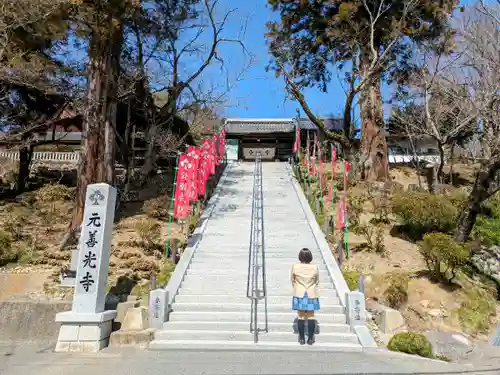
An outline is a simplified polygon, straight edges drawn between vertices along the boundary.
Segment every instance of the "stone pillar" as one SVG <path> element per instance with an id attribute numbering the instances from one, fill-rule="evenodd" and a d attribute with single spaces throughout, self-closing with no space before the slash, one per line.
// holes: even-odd
<path id="1" fill-rule="evenodd" d="M 151 328 L 162 329 L 165 322 L 168 321 L 169 306 L 168 305 L 168 292 L 164 289 L 160 289 L 151 290 L 149 297 L 149 327 Z"/>
<path id="2" fill-rule="evenodd" d="M 104 311 L 112 234 L 116 200 L 116 189 L 109 185 L 101 183 L 89 185 L 87 189 L 82 227 L 78 257 L 75 289 L 72 310 L 57 314 L 56 319 L 61 325 L 55 351 L 73 351 L 96 352 L 107 346 L 112 328 L 112 322 L 116 315 L 116 310 Z"/>
<path id="3" fill-rule="evenodd" d="M 365 298 L 364 293 L 352 291 L 347 293 L 346 300 L 347 322 L 350 326 L 361 325 L 365 325 L 366 319 Z"/>

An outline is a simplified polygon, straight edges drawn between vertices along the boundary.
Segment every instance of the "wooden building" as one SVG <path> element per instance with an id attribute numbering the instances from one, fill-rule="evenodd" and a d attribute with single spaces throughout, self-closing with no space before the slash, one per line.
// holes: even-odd
<path id="1" fill-rule="evenodd" d="M 259 151 L 262 156 L 263 160 L 276 160 L 285 161 L 293 155 L 293 145 L 295 138 L 295 124 L 294 119 L 255 119 L 233 118 L 228 118 L 224 120 L 224 126 L 226 130 L 226 151 L 228 160 L 253 160 Z"/>

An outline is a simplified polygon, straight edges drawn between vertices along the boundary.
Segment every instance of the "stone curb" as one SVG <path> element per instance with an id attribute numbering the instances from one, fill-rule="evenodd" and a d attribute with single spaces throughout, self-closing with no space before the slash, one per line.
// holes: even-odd
<path id="1" fill-rule="evenodd" d="M 221 189 L 227 177 L 227 174 L 232 167 L 232 162 L 228 162 L 216 187 L 213 195 L 209 200 L 206 208 L 198 221 L 195 229 L 189 239 L 188 244 L 169 281 L 165 289 L 168 293 L 168 307 L 172 304 L 175 297 L 185 276 L 195 252 L 202 238 L 206 227 L 215 207 L 218 202 Z"/>
<path id="2" fill-rule="evenodd" d="M 449 362 L 433 358 L 427 358 L 416 355 L 409 354 L 407 353 L 390 351 L 389 349 L 385 348 L 365 348 L 364 347 L 363 352 L 369 354 L 384 355 L 392 357 L 398 357 L 424 361 L 431 362 L 435 362 L 445 364 L 449 364 Z"/>
<path id="3" fill-rule="evenodd" d="M 341 271 L 331 251 L 324 234 L 320 227 L 305 195 L 294 174 L 290 164 L 287 164 L 287 170 L 293 187 L 298 197 L 303 210 L 305 214 L 309 225 L 331 278 L 332 278 L 341 303 L 343 307 L 347 308 L 346 297 L 350 291 Z M 364 325 L 351 326 L 351 331 L 357 335 L 360 343 L 365 348 L 376 348 L 377 345 L 368 328 Z"/>
<path id="4" fill-rule="evenodd" d="M 316 220 L 316 218 L 310 207 L 306 197 L 293 172 L 290 165 L 287 163 L 287 170 L 293 187 L 298 197 L 303 210 L 306 216 L 308 224 L 312 232 L 328 271 L 333 280 L 339 296 L 342 306 L 346 307 L 346 294 L 350 291 L 339 267 L 332 254 L 329 246 L 321 229 Z"/>

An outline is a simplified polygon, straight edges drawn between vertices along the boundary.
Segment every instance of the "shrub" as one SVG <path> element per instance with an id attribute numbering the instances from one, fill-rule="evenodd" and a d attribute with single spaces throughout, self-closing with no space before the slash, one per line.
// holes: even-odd
<path id="1" fill-rule="evenodd" d="M 358 289 L 359 277 L 359 276 L 358 272 L 351 270 L 345 270 L 342 272 L 347 284 L 349 288 L 349 290 L 353 291 Z"/>
<path id="2" fill-rule="evenodd" d="M 387 302 L 390 307 L 394 309 L 398 309 L 407 303 L 408 299 L 408 278 L 402 275 L 398 275 L 398 276 L 392 279 L 389 287 L 385 290 L 384 294 L 384 298 Z"/>
<path id="3" fill-rule="evenodd" d="M 387 346 L 389 350 L 397 352 L 401 352 L 411 354 L 415 354 L 427 358 L 433 358 L 433 350 L 432 345 L 424 335 L 415 333 L 405 333 L 397 333 L 392 337 Z"/>
<path id="4" fill-rule="evenodd" d="M 485 291 L 474 289 L 468 291 L 467 298 L 456 311 L 458 315 L 462 328 L 466 331 L 472 333 L 487 333 L 491 324 L 491 319 L 496 313 L 496 308 L 495 299 Z"/>
<path id="5" fill-rule="evenodd" d="M 170 280 L 171 275 L 175 269 L 175 263 L 171 260 L 169 258 L 165 258 L 160 268 L 160 270 L 156 276 L 157 285 L 161 287 L 163 287 L 167 285 L 169 280 Z"/>
<path id="6" fill-rule="evenodd" d="M 159 243 L 161 236 L 160 224 L 153 220 L 149 219 L 145 219 L 135 223 L 135 230 L 139 237 L 142 243 L 142 245 L 147 252 L 151 252 L 155 250 L 159 247 Z"/>
<path id="7" fill-rule="evenodd" d="M 473 232 L 473 236 L 482 244 L 486 246 L 496 246 L 500 245 L 500 219 L 494 218 L 489 218 L 485 216 L 481 215 L 477 217 Z"/>
<path id="8" fill-rule="evenodd" d="M 13 240 L 10 234 L 6 232 L 0 230 L 0 266 L 13 262 L 16 262 L 18 258 L 18 255 L 12 245 Z"/>
<path id="9" fill-rule="evenodd" d="M 150 199 L 144 202 L 142 209 L 144 213 L 153 218 L 165 218 L 169 216 L 170 203 L 170 199 L 166 196 L 161 196 L 156 198 Z"/>
<path id="10" fill-rule="evenodd" d="M 61 184 L 47 184 L 42 187 L 36 191 L 35 195 L 35 199 L 39 202 L 43 203 L 48 202 L 64 201 L 68 201 L 73 199 L 74 189 Z"/>
<path id="11" fill-rule="evenodd" d="M 434 276 L 438 280 L 444 279 L 450 282 L 455 278 L 457 270 L 464 265 L 465 265 L 469 258 L 468 250 L 461 244 L 456 243 L 451 236 L 444 233 L 431 233 L 425 235 L 422 242 L 421 240 L 418 244 L 420 253 L 423 257 L 429 270 Z"/>
<path id="12" fill-rule="evenodd" d="M 500 200 L 498 195 L 494 195 L 483 204 L 481 212 L 482 214 L 477 217 L 473 231 L 473 235 L 475 239 L 479 240 L 480 243 L 487 246 L 496 246 L 500 245 Z"/>
<path id="13" fill-rule="evenodd" d="M 189 226 L 189 233 L 193 233 L 197 226 L 200 215 L 198 214 L 192 213 L 189 217 L 190 221 Z"/>
<path id="14" fill-rule="evenodd" d="M 175 269 L 175 265 L 170 259 L 166 258 L 160 266 L 159 270 L 156 274 L 156 284 L 158 288 L 165 287 L 168 283 L 172 274 Z M 134 295 L 147 298 L 151 289 L 151 282 L 150 281 L 138 284 L 133 287 L 131 294 Z"/>
<path id="15" fill-rule="evenodd" d="M 365 194 L 361 195 L 348 194 L 347 201 L 347 213 L 349 220 L 349 225 L 352 230 L 356 231 L 361 224 L 360 217 L 364 210 L 364 205 L 368 198 Z M 338 201 L 337 204 L 341 204 Z"/>
<path id="16" fill-rule="evenodd" d="M 17 215 L 13 214 L 8 216 L 5 220 L 2 225 L 4 231 L 10 234 L 12 240 L 21 240 L 24 236 L 24 229 L 26 222 L 26 218 L 21 215 Z"/>
<path id="17" fill-rule="evenodd" d="M 30 264 L 35 263 L 38 259 L 39 252 L 45 249 L 45 245 L 39 241 L 36 236 L 27 236 L 24 242 L 21 243 L 22 248 L 20 248 L 18 262 L 22 264 Z"/>
<path id="18" fill-rule="evenodd" d="M 357 231 L 361 233 L 365 238 L 366 242 L 366 246 L 370 252 L 372 251 L 382 255 L 386 253 L 386 249 L 384 241 L 384 236 L 383 227 L 380 225 L 362 224 L 357 227 Z"/>
<path id="19" fill-rule="evenodd" d="M 413 239 L 420 239 L 425 233 L 436 232 L 442 232 L 447 233 L 454 229 L 458 212 L 457 207 L 453 205 L 449 198 L 443 195 L 432 195 L 427 193 L 417 192 L 403 192 L 394 195 L 392 199 L 392 210 L 402 221 L 404 231 L 408 233 Z"/>
<path id="20" fill-rule="evenodd" d="M 14 162 L 10 159 L 4 158 L 0 158 L 0 182 L 3 184 L 10 185 L 11 188 L 14 188 L 17 183 L 19 167 L 19 162 Z"/>
<path id="21" fill-rule="evenodd" d="M 374 196 L 370 199 L 375 217 L 371 220 L 376 224 L 380 223 L 389 224 L 390 222 L 389 215 L 391 211 L 391 201 L 389 196 L 390 192 L 388 189 L 384 188 L 380 193 Z"/>

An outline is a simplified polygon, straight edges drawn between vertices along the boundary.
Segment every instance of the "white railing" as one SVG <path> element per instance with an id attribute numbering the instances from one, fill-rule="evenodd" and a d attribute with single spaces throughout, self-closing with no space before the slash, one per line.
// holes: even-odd
<path id="1" fill-rule="evenodd" d="M 37 161 L 60 162 L 73 162 L 77 163 L 79 161 L 80 155 L 78 152 L 34 152 L 33 155 L 32 161 Z M 15 151 L 0 151 L 0 158 L 8 159 L 13 160 L 19 160 L 19 152 Z"/>
<path id="2" fill-rule="evenodd" d="M 64 162 L 78 162 L 80 158 L 80 154 L 77 152 L 34 152 L 32 161 Z M 414 156 L 399 154 L 401 155 L 389 154 L 388 157 L 389 164 L 399 164 L 410 163 L 416 161 Z M 19 160 L 19 152 L 15 151 L 0 151 L 0 158 L 15 160 Z M 417 157 L 419 161 L 423 161 L 431 163 L 437 163 L 440 157 L 433 155 L 421 155 Z M 252 149 L 253 156 L 257 153 L 254 151 L 262 151 L 262 149 Z M 270 158 L 274 157 L 274 149 L 268 149 L 272 151 Z M 249 154 L 249 148 L 243 151 Z M 251 155 L 245 155 L 245 157 L 251 158 Z"/>
<path id="3" fill-rule="evenodd" d="M 389 164 L 404 164 L 413 163 L 417 160 L 421 162 L 433 163 L 437 163 L 439 160 L 439 156 L 433 155 L 424 155 L 414 156 L 402 154 L 389 154 L 388 156 L 388 160 Z"/>

